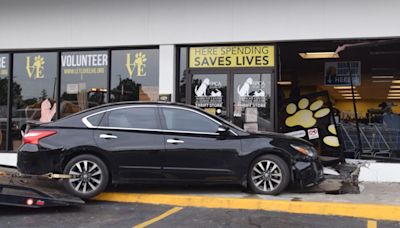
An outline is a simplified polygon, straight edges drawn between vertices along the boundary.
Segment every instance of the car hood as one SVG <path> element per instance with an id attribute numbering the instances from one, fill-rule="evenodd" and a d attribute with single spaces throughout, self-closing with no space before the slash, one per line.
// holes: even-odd
<path id="1" fill-rule="evenodd" d="M 306 144 L 312 146 L 312 143 L 308 141 L 301 138 L 298 138 L 291 136 L 286 135 L 281 133 L 269 132 L 264 131 L 260 131 L 258 132 L 250 133 L 250 135 L 258 137 L 265 137 L 277 140 L 287 141 L 288 142 L 302 144 Z"/>

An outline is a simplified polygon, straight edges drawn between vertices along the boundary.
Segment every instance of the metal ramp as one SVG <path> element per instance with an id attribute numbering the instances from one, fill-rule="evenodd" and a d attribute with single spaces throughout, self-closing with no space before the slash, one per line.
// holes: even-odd
<path id="1" fill-rule="evenodd" d="M 85 203 L 84 201 L 65 192 L 60 185 L 59 181 L 41 176 L 21 176 L 16 169 L 10 168 L 0 167 L 0 205 L 14 206 L 34 208 L 51 207 L 62 206 L 81 205 Z"/>

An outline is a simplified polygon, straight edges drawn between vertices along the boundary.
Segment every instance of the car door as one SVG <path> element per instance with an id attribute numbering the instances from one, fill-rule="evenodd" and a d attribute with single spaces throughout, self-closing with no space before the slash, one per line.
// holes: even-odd
<path id="1" fill-rule="evenodd" d="M 157 179 L 162 177 L 161 170 L 161 160 L 164 149 L 164 137 L 162 133 L 159 118 L 157 106 L 137 105 L 114 108 L 106 112 L 100 125 L 95 131 L 94 136 L 99 147 L 107 151 L 116 167 L 118 171 L 118 175 L 121 180 L 136 179 Z"/>
<path id="2" fill-rule="evenodd" d="M 240 144 L 240 140 L 233 135 L 222 137 L 216 132 L 222 124 L 205 114 L 199 111 L 181 106 L 166 106 L 159 107 L 164 131 L 164 136 L 166 144 L 163 168 L 164 174 L 171 180 L 185 180 L 208 181 L 227 181 L 238 180 L 238 173 Z"/>

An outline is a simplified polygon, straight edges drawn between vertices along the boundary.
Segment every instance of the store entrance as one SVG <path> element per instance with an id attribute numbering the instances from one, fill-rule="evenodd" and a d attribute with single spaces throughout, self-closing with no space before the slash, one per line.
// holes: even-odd
<path id="1" fill-rule="evenodd" d="M 187 103 L 199 107 L 212 114 L 223 118 L 230 121 L 248 131 L 254 132 L 257 131 L 271 131 L 275 130 L 274 124 L 274 111 L 275 109 L 273 100 L 275 91 L 274 84 L 273 70 L 269 69 L 252 70 L 246 69 L 215 69 L 211 70 L 194 70 L 189 73 L 186 85 Z"/>

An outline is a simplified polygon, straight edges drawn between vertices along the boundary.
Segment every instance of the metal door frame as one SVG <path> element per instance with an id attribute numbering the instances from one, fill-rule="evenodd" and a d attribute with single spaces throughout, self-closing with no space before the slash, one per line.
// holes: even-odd
<path id="1" fill-rule="evenodd" d="M 193 75 L 198 74 L 227 74 L 227 84 L 226 105 L 227 117 L 228 121 L 233 121 L 233 111 L 234 89 L 233 87 L 234 83 L 234 74 L 271 74 L 271 96 L 270 115 L 272 124 L 271 129 L 273 131 L 277 131 L 278 122 L 277 113 L 277 82 L 275 68 L 269 68 L 256 67 L 252 68 L 211 68 L 195 69 L 191 69 L 187 71 L 186 84 L 186 103 L 191 105 L 192 97 L 191 85 Z"/>

